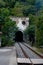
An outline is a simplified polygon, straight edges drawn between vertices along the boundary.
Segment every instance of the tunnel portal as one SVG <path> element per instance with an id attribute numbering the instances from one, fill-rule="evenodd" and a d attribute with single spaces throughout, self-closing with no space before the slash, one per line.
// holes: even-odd
<path id="1" fill-rule="evenodd" d="M 18 42 L 23 42 L 23 33 L 21 31 L 17 31 L 15 35 L 15 41 Z"/>

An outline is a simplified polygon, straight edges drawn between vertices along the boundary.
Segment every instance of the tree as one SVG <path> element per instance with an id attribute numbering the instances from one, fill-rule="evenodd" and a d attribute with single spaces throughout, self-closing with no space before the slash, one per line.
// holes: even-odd
<path id="1" fill-rule="evenodd" d="M 29 26 L 28 26 L 26 30 L 23 32 L 27 35 L 28 35 L 29 40 L 27 40 L 33 43 L 31 45 L 33 46 L 35 42 L 35 25 L 31 25 Z"/>
<path id="2" fill-rule="evenodd" d="M 31 14 L 27 15 L 29 16 L 29 24 L 31 25 L 35 25 L 37 21 L 37 16 Z"/>
<path id="3" fill-rule="evenodd" d="M 8 19 L 9 19 L 10 12 L 8 8 L 4 8 L 0 9 L 0 28 L 3 28 L 2 27 L 7 20 Z M 2 29 L 0 29 L 0 30 L 1 30 Z"/>
<path id="4" fill-rule="evenodd" d="M 39 16 L 38 18 L 38 22 L 36 24 L 36 45 L 38 46 L 42 46 L 43 44 L 43 16 Z"/>
<path id="5" fill-rule="evenodd" d="M 22 9 L 23 11 L 23 5 L 21 3 L 17 2 L 15 6 L 12 10 L 12 12 L 11 12 L 13 16 L 23 16 Z"/>
<path id="6" fill-rule="evenodd" d="M 1 14 L 0 12 L 0 24 L 5 21 L 6 17 L 8 17 L 10 14 L 10 12 L 8 8 L 4 8 L 0 9 Z"/>
<path id="7" fill-rule="evenodd" d="M 24 9 L 23 9 L 23 14 L 24 16 L 28 16 L 29 14 L 36 15 L 36 11 L 37 11 L 36 6 L 35 6 L 35 0 L 28 0 L 28 3 L 27 3 L 28 4 L 27 7 L 24 7 Z M 33 1 L 34 1 L 34 2 Z M 33 4 L 32 4 L 33 3 Z"/>
<path id="8" fill-rule="evenodd" d="M 4 27 L 3 25 L 2 30 L 3 34 L 2 39 L 2 46 L 8 45 L 12 45 L 14 43 L 10 43 L 13 42 L 13 37 L 15 37 L 15 34 L 18 29 L 16 26 L 16 22 L 9 19 L 6 23 L 5 21 Z"/>
<path id="9" fill-rule="evenodd" d="M 3 0 L 0 0 L 0 8 L 5 7 L 6 4 L 5 3 Z"/>
<path id="10" fill-rule="evenodd" d="M 2 0 L 6 3 L 6 7 L 8 7 L 13 8 L 16 2 L 16 0 Z"/>
<path id="11" fill-rule="evenodd" d="M 27 0 L 28 3 L 32 5 L 35 5 L 36 0 Z"/>

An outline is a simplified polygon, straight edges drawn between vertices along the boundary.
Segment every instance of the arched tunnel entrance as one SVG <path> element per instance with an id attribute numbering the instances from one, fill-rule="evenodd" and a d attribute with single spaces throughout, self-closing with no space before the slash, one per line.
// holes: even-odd
<path id="1" fill-rule="evenodd" d="M 15 34 L 15 41 L 18 42 L 22 42 L 23 40 L 23 33 L 21 31 L 17 31 Z"/>

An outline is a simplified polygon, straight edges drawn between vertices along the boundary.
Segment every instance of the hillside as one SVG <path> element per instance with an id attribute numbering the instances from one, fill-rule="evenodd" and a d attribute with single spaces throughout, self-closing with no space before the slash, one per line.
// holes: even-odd
<path id="1" fill-rule="evenodd" d="M 29 17 L 29 22 L 30 26 L 28 26 L 28 27 L 25 32 L 27 32 L 25 34 L 32 38 L 31 34 L 32 36 L 33 34 L 33 40 L 32 41 L 36 43 L 35 45 L 39 46 L 42 45 L 43 45 L 43 5 L 42 7 L 43 3 L 42 5 L 43 1 L 43 0 L 0 0 L 0 31 L 4 32 L 3 33 L 2 38 L 2 43 L 6 45 L 6 40 L 8 42 L 8 46 L 11 40 L 11 44 L 12 43 L 11 39 L 13 35 L 13 34 L 10 33 L 14 33 L 19 29 L 16 27 L 16 23 L 12 22 L 12 20 L 10 20 L 10 16 L 13 16 L 18 17 L 16 16 L 21 17 Z M 32 44 L 33 46 L 34 44 L 34 43 Z M 35 38 L 36 36 L 36 40 Z M 14 30 L 14 28 L 15 28 L 15 29 Z M 14 35 L 15 37 L 15 34 Z M 11 38 L 10 39 L 10 37 L 11 37 Z M 35 41 L 36 41 L 37 42 L 35 42 Z"/>
<path id="2" fill-rule="evenodd" d="M 38 10 L 39 10 L 42 4 L 43 0 L 0 0 L 0 8 L 6 8 L 10 11 L 11 15 L 18 16 L 29 16 L 29 14 L 31 14 L 35 15 L 37 11 Z"/>

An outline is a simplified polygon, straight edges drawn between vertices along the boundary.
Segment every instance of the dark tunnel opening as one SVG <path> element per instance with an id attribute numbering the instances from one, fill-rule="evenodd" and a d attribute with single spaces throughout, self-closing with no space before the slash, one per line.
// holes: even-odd
<path id="1" fill-rule="evenodd" d="M 15 34 L 15 42 L 23 42 L 23 33 L 21 31 L 17 31 Z"/>

